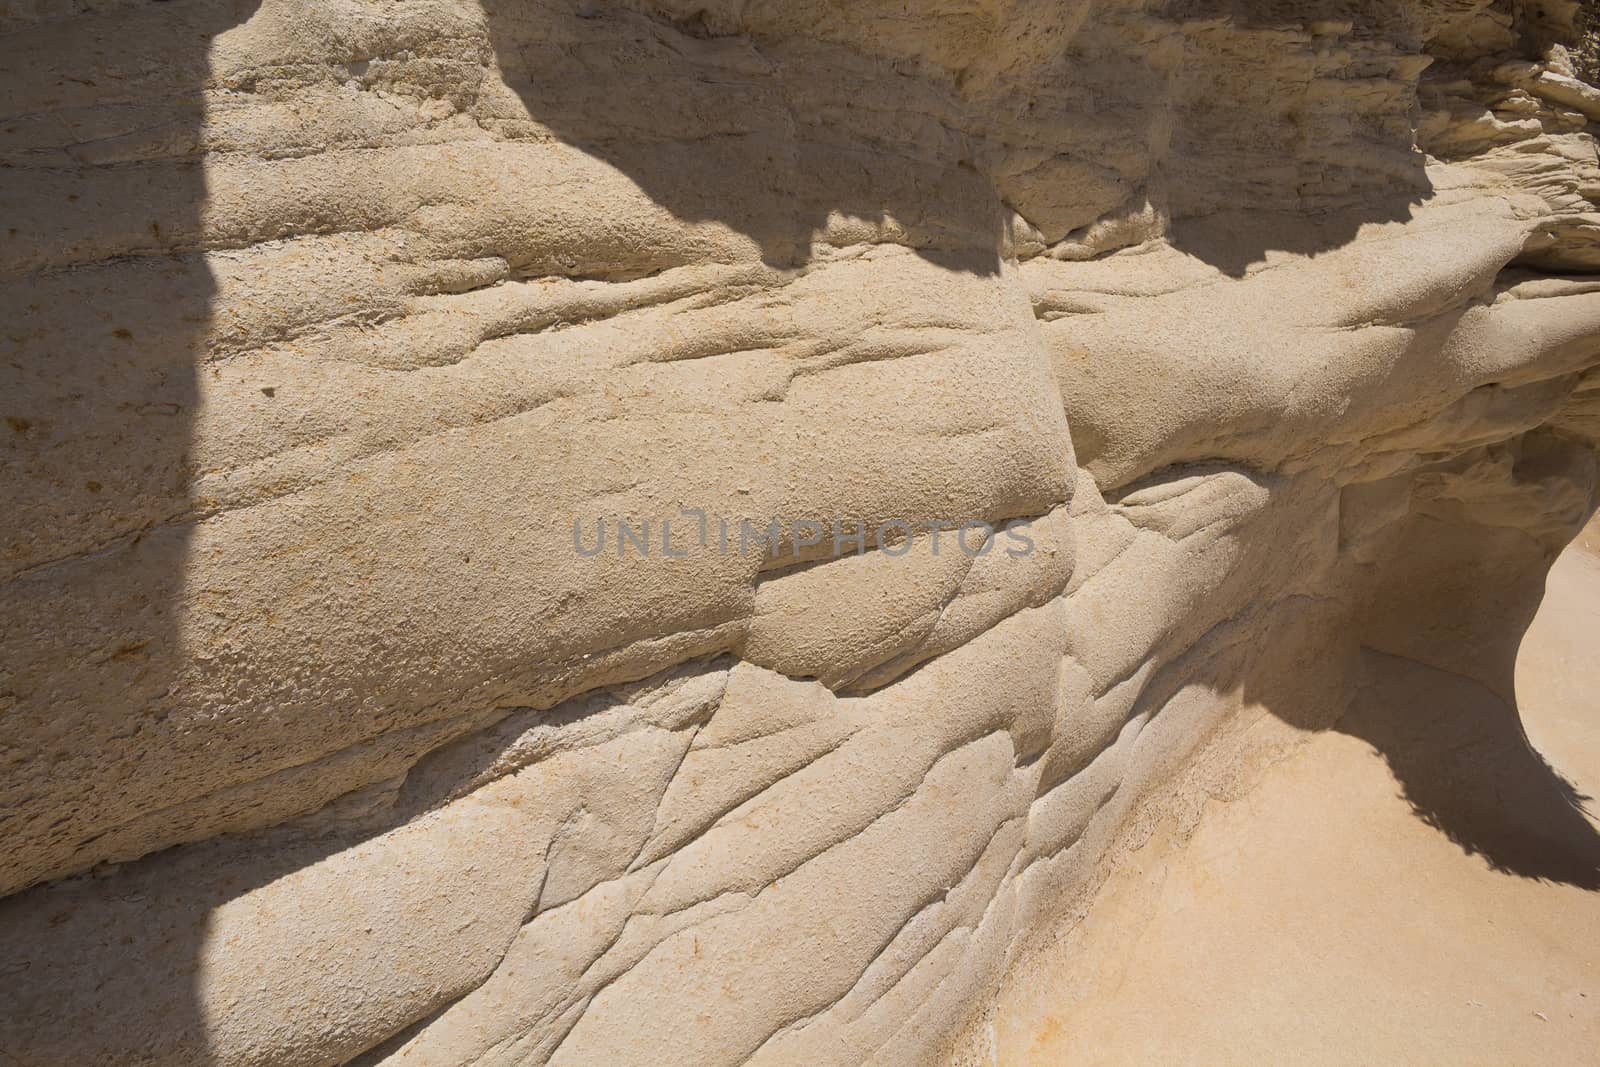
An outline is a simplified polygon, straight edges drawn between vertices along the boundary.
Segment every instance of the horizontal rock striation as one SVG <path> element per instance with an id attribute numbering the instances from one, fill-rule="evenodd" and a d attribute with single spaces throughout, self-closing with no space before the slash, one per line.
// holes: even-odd
<path id="1" fill-rule="evenodd" d="M 1600 431 L 1600 180 L 1585 10 L 1563 0 L 928 0 L 923 3 L 715 0 L 31 0 L 0 11 L 1 408 L 0 639 L 0 1059 L 21 1065 L 922 1064 L 982 1056 L 981 1007 L 1011 963 L 1102 871 L 1147 800 L 1181 785 L 1197 752 L 1253 722 L 1335 724 L 1375 654 L 1454 674 L 1510 700 L 1510 663 L 1550 562 L 1595 508 Z"/>

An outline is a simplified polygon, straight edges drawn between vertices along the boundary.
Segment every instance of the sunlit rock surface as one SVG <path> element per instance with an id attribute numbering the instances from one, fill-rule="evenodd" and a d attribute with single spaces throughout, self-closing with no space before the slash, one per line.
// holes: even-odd
<path id="1" fill-rule="evenodd" d="M 1509 700 L 1512 660 L 1550 562 L 1594 508 L 1600 405 L 1600 195 L 1584 13 L 1574 3 L 1489 0 L 866 0 L 23 0 L 0 9 L 0 320 L 4 519 L 0 526 L 0 1049 L 18 1065 L 921 1064 L 983 1057 L 983 1006 L 1012 960 L 1100 875 L 1137 812 L 1247 708 L 1308 729 L 1341 715 L 1374 651 L 1462 676 Z"/>

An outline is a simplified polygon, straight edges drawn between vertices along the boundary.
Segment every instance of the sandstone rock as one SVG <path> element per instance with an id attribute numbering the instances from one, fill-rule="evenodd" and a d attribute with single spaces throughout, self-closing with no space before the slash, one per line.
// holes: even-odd
<path id="1" fill-rule="evenodd" d="M 1262 713 L 1307 729 L 1334 720 L 1355 692 L 1363 649 L 1419 661 L 1509 694 L 1511 660 L 1550 561 L 1595 509 L 1600 412 L 1600 169 L 1588 123 L 1600 110 L 1564 44 L 1584 52 L 1578 5 L 1465 0 L 1041 0 L 836 4 L 739 0 L 31 0 L 4 10 L 0 289 L 7 520 L 0 529 L 0 923 L 5 949 L 0 1047 L 16 1064 L 929 1063 L 980 1055 L 982 1005 L 1009 964 L 1100 876 L 1147 799 L 1186 787 L 1180 773 L 1203 743 Z"/>

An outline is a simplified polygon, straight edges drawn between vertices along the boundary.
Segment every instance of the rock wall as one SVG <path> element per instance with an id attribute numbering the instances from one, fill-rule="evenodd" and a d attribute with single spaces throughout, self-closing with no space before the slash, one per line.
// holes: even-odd
<path id="1" fill-rule="evenodd" d="M 1136 812 L 1246 710 L 1301 729 L 1336 722 L 1371 655 L 1400 656 L 1510 695 L 1510 662 L 1550 561 L 1595 508 L 1600 406 L 1600 181 L 1585 9 L 1562 0 L 170 0 L 18 0 L 0 9 L 0 180 L 4 542 L 0 557 L 0 1049 L 17 1065 L 926 1064 L 983 1052 L 961 1039 L 1010 963 L 1104 867 Z"/>

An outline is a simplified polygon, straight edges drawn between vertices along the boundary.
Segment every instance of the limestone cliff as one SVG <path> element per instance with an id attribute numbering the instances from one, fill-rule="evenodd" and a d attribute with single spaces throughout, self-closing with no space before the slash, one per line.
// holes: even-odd
<path id="1" fill-rule="evenodd" d="M 1248 722 L 1334 723 L 1375 654 L 1462 676 L 1509 699 L 1510 662 L 1550 561 L 1594 509 L 1600 416 L 1600 182 L 1585 9 L 1557 0 L 17 0 L 0 8 L 0 320 L 4 522 L 0 524 L 0 1061 L 25 1065 L 926 1064 L 982 1052 L 963 1040 L 1006 967 L 1102 869 L 1142 802 L 1175 785 L 1200 748 Z"/>

